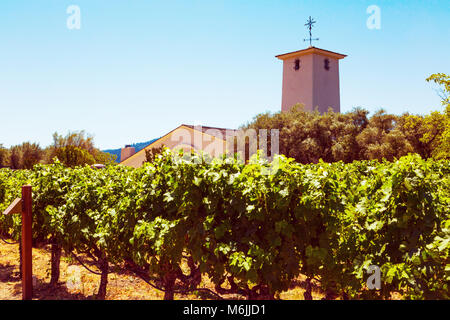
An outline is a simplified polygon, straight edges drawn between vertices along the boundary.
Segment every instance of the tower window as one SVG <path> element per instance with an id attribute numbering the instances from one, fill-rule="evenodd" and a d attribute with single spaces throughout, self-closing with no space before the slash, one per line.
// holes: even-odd
<path id="1" fill-rule="evenodd" d="M 325 59 L 324 62 L 324 66 L 325 70 L 328 70 L 326 71 L 330 70 L 330 61 L 329 59 Z"/>
<path id="2" fill-rule="evenodd" d="M 300 68 L 300 60 L 298 59 L 295 60 L 294 70 L 299 70 Z"/>

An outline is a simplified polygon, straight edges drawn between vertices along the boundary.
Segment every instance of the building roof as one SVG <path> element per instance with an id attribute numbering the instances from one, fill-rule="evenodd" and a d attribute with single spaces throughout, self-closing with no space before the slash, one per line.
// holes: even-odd
<path id="1" fill-rule="evenodd" d="M 158 139 L 157 139 L 147 146 L 138 152 L 137 152 L 125 160 L 120 162 L 120 164 L 125 164 L 131 161 L 131 160 L 139 155 L 145 154 L 146 150 L 152 150 L 150 149 L 161 140 L 165 138 L 171 134 L 176 130 L 182 128 L 188 128 L 191 130 L 199 131 L 200 126 L 196 126 L 192 125 L 183 124 L 172 130 L 165 135 Z M 213 127 L 201 126 L 203 135 L 207 135 L 212 136 L 216 139 L 221 140 L 225 142 L 227 136 L 232 135 L 237 130 L 231 129 Z"/>
<path id="2" fill-rule="evenodd" d="M 306 49 L 301 50 L 284 54 L 278 55 L 275 57 L 281 60 L 285 60 L 310 54 L 319 54 L 333 58 L 338 59 L 338 60 L 347 57 L 347 55 L 345 55 L 330 51 L 318 48 L 312 46 Z"/>
<path id="3" fill-rule="evenodd" d="M 206 133 L 214 136 L 217 138 L 223 138 L 232 135 L 237 130 L 232 129 L 222 128 L 215 127 L 201 126 L 203 134 L 204 133 Z M 185 126 L 195 130 L 198 130 L 198 126 L 183 124 L 181 126 Z"/>

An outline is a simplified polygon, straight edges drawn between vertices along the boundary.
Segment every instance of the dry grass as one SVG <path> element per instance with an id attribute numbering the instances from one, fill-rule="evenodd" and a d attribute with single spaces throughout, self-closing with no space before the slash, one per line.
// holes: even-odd
<path id="1" fill-rule="evenodd" d="M 60 267 L 61 271 L 60 282 L 56 287 L 50 286 L 50 248 L 48 247 L 33 248 L 33 266 L 34 286 L 33 297 L 37 300 L 81 300 L 94 299 L 99 286 L 100 276 L 91 273 L 71 258 L 63 256 Z M 163 300 L 164 293 L 153 288 L 139 278 L 123 270 L 118 270 L 109 274 L 106 300 Z M 0 300 L 21 300 L 21 283 L 19 271 L 19 253 L 18 244 L 10 245 L 0 241 Z M 290 290 L 281 294 L 279 298 L 287 300 L 302 300 L 304 291 L 304 278 L 299 278 L 293 284 Z M 192 293 L 186 295 L 176 294 L 174 299 L 183 300 L 211 299 L 211 296 L 203 293 Z M 323 295 L 318 288 L 313 285 L 313 290 L 312 294 L 314 299 L 322 299 Z M 202 281 L 202 286 L 210 289 L 214 287 L 206 276 Z M 229 298 L 239 298 L 230 296 Z"/>

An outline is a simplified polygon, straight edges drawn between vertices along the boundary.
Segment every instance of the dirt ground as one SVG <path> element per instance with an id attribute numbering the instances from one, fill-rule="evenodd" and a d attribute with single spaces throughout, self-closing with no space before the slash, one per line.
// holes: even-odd
<path id="1" fill-rule="evenodd" d="M 61 274 L 59 284 L 55 287 L 50 287 L 50 247 L 33 248 L 33 299 L 38 300 L 84 300 L 95 299 L 101 277 L 89 272 L 74 259 L 63 255 L 61 262 Z M 155 289 L 139 278 L 122 270 L 109 274 L 106 300 L 163 300 L 164 293 Z M 19 244 L 7 244 L 0 239 L 0 300 L 20 300 L 22 296 L 21 280 L 19 270 Z M 304 279 L 299 279 L 293 283 L 292 289 L 279 295 L 281 299 L 292 300 L 303 300 L 304 286 Z M 201 299 L 206 297 L 192 293 L 187 295 L 176 294 L 174 299 L 181 300 L 189 299 L 194 300 Z M 323 295 L 318 288 L 313 288 L 312 299 L 321 299 Z M 202 286 L 212 289 L 212 284 L 206 279 L 202 279 Z"/>

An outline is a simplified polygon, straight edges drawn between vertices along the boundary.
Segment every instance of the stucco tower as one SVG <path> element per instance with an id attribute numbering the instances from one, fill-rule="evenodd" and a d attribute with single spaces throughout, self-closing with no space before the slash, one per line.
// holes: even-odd
<path id="1" fill-rule="evenodd" d="M 347 57 L 345 55 L 313 47 L 310 47 L 306 49 L 276 56 L 279 59 L 283 61 L 282 109 L 283 112 L 290 110 L 295 104 L 300 103 L 305 105 L 305 110 L 312 111 L 317 107 L 319 112 L 323 113 L 328 111 L 329 106 L 336 112 L 340 112 L 340 97 L 339 74 L 339 60 Z"/>

